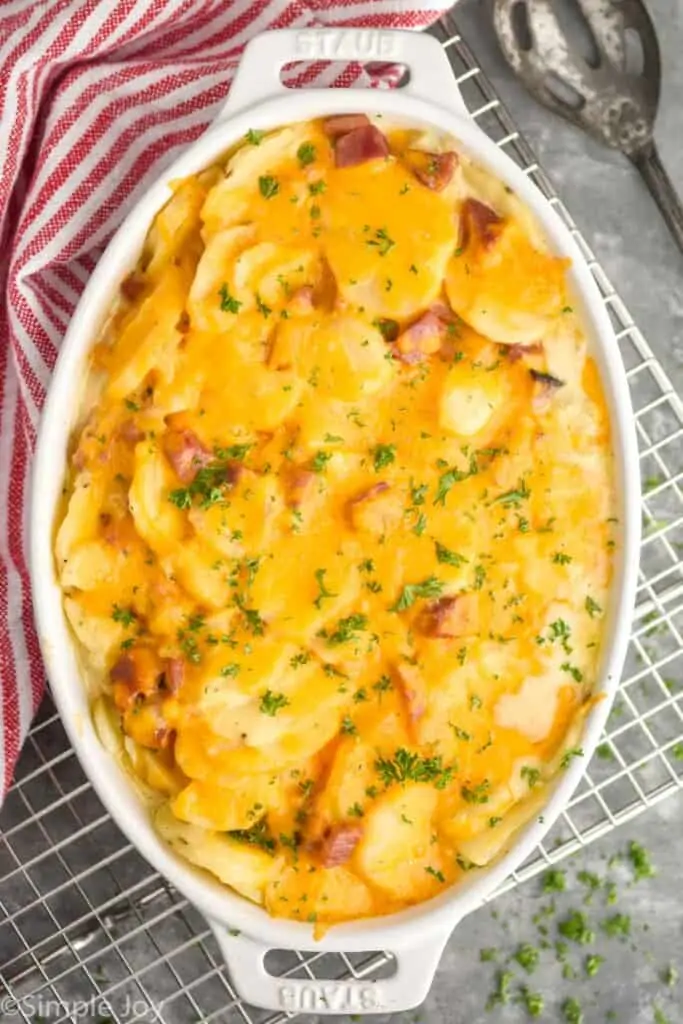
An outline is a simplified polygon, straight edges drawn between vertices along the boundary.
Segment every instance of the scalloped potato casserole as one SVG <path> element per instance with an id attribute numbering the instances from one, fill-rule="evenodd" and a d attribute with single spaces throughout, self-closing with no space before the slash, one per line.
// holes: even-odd
<path id="1" fill-rule="evenodd" d="M 81 649 L 99 735 L 149 799 L 157 829 L 178 854 L 275 915 L 321 924 L 385 914 L 434 896 L 505 849 L 515 831 L 544 806 L 551 780 L 574 757 L 595 680 L 611 569 L 614 497 L 608 416 L 598 375 L 565 282 L 568 261 L 552 256 L 530 215 L 510 190 L 470 161 L 450 139 L 352 114 L 266 132 L 251 131 L 221 164 L 179 183 L 152 225 L 137 267 L 127 278 L 91 356 L 84 407 L 76 433 L 54 549 L 66 614 Z"/>

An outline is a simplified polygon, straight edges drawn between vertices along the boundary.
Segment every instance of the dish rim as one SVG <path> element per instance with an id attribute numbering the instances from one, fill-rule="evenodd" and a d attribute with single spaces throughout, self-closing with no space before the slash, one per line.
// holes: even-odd
<path id="1" fill-rule="evenodd" d="M 481 904 L 542 839 L 564 808 L 582 777 L 609 713 L 625 658 L 636 591 L 639 535 L 639 462 L 634 420 L 624 366 L 602 297 L 582 253 L 552 205 L 520 169 L 470 118 L 413 95 L 367 90 L 304 90 L 262 101 L 220 118 L 143 193 L 107 246 L 80 299 L 64 339 L 42 415 L 33 466 L 30 506 L 30 571 L 38 635 L 55 703 L 83 769 L 111 816 L 141 855 L 211 920 L 275 947 L 349 952 L 371 948 L 410 948 L 427 933 L 450 932 L 460 919 Z M 89 714 L 87 685 L 72 682 L 80 673 L 78 646 L 66 623 L 54 563 L 54 528 L 66 467 L 66 453 L 88 356 L 123 278 L 135 266 L 152 219 L 170 196 L 169 182 L 192 175 L 218 161 L 250 128 L 266 131 L 348 110 L 383 115 L 414 125 L 427 125 L 448 136 L 475 161 L 510 187 L 535 216 L 553 253 L 570 257 L 569 281 L 591 349 L 596 358 L 609 411 L 621 537 L 615 555 L 608 613 L 604 619 L 603 649 L 595 692 L 603 696 L 588 715 L 580 738 L 585 757 L 575 758 L 556 783 L 540 816 L 519 830 L 506 853 L 437 897 L 384 917 L 372 917 L 336 925 L 317 941 L 311 925 L 274 917 L 175 855 L 154 829 L 127 776 L 98 740 Z"/>

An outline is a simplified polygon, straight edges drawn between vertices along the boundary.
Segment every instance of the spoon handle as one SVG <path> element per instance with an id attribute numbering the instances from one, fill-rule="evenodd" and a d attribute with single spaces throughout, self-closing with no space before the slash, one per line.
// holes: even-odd
<path id="1" fill-rule="evenodd" d="M 657 204 L 678 247 L 683 251 L 683 203 L 665 169 L 653 142 L 630 158 L 640 173 Z"/>

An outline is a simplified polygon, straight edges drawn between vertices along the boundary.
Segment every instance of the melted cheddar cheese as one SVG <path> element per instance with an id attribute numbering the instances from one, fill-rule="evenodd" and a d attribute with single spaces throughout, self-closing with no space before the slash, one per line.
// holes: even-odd
<path id="1" fill-rule="evenodd" d="M 94 683 L 94 716 L 101 737 L 153 800 L 156 827 L 180 854 L 275 915 L 326 923 L 390 912 L 429 898 L 497 854 L 546 797 L 550 780 L 571 756 L 594 685 L 610 572 L 614 502 L 608 420 L 598 375 L 565 287 L 566 262 L 549 254 L 535 224 L 515 196 L 461 154 L 448 157 L 448 175 L 433 183 L 452 142 L 405 129 L 385 132 L 390 153 L 340 167 L 324 123 L 308 121 L 265 135 L 252 131 L 222 164 L 180 183 L 154 222 L 141 257 L 92 353 L 87 404 L 78 430 L 54 549 L 66 612 Z"/>

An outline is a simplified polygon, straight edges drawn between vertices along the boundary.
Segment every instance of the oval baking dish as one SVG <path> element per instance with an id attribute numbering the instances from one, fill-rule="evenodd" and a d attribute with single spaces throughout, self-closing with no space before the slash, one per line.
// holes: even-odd
<path id="1" fill-rule="evenodd" d="M 265 1007 L 326 1013 L 395 1011 L 417 1005 L 426 994 L 448 935 L 463 916 L 475 908 L 531 852 L 566 804 L 599 737 L 615 693 L 625 653 L 635 592 L 639 533 L 638 454 L 626 378 L 606 312 L 590 271 L 569 232 L 528 178 L 472 123 L 459 99 L 445 55 L 436 40 L 414 34 L 357 30 L 287 30 L 258 37 L 247 48 L 226 106 L 210 129 L 171 167 L 130 214 L 109 245 L 85 291 L 65 339 L 43 415 L 35 460 L 31 512 L 31 567 L 35 612 L 48 676 L 58 708 L 85 771 L 113 817 L 143 855 L 207 916 L 227 961 L 237 990 L 250 1002 Z M 355 112 L 380 115 L 393 123 L 437 131 L 456 140 L 458 149 L 506 185 L 533 214 L 552 252 L 571 261 L 567 282 L 600 377 L 610 422 L 617 504 L 611 592 L 603 628 L 596 696 L 580 736 L 583 756 L 571 758 L 553 786 L 542 815 L 516 832 L 508 850 L 494 862 L 463 877 L 456 886 L 400 912 L 337 925 L 316 939 L 311 924 L 271 916 L 175 855 L 152 827 L 147 810 L 121 766 L 103 747 L 93 726 L 75 643 L 64 614 L 61 588 L 55 572 L 53 545 L 71 434 L 81 402 L 87 356 L 107 317 L 121 283 L 135 266 L 151 223 L 172 194 L 170 183 L 194 175 L 219 161 L 247 132 L 259 133 L 300 122 L 347 112 L 351 106 Z M 275 979 L 266 972 L 263 959 L 268 948 L 312 948 L 350 952 L 375 948 L 391 950 L 397 957 L 397 974 L 383 982 L 323 982 Z M 289 61 L 314 57 L 393 60 L 409 66 L 410 84 L 397 92 L 354 91 L 352 95 L 340 90 L 287 91 L 280 85 L 280 68 Z M 452 110 L 432 99 L 450 97 Z"/>

